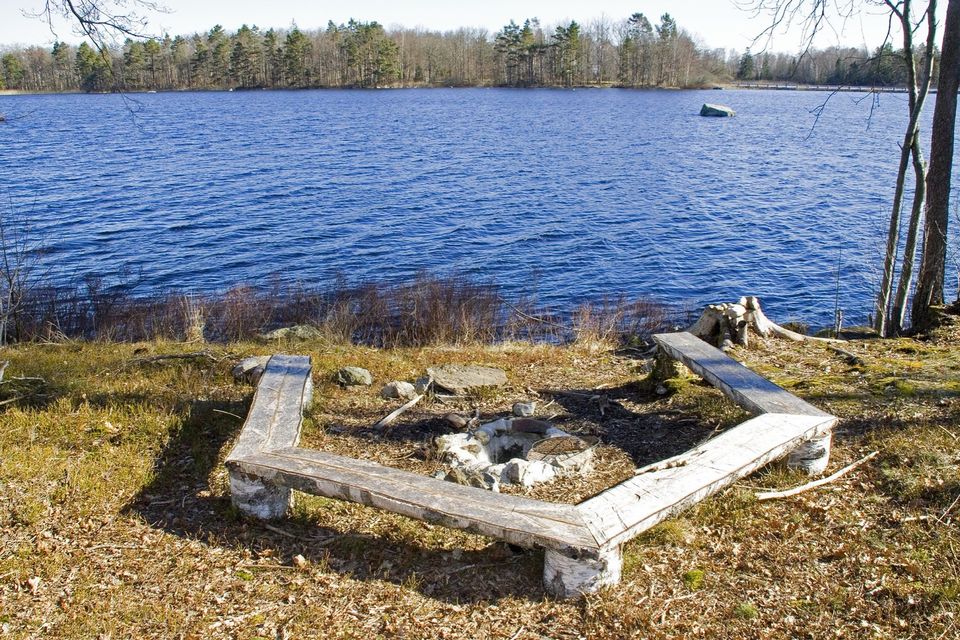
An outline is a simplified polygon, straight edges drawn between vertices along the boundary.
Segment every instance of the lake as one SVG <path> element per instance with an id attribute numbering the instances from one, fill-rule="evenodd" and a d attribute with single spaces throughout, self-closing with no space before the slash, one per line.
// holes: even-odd
<path id="1" fill-rule="evenodd" d="M 840 302 L 849 323 L 865 321 L 875 295 L 906 108 L 906 95 L 882 95 L 877 106 L 861 94 L 833 95 L 817 124 L 812 113 L 828 93 L 783 91 L 705 91 L 428 89 L 424 90 L 251 92 L 106 95 L 0 96 L 0 110 L 9 120 L 0 126 L 3 211 L 7 219 L 27 218 L 31 234 L 50 246 L 45 260 L 53 278 L 63 281 L 88 274 L 111 278 L 122 272 L 142 274 L 141 293 L 169 289 L 210 292 L 241 283 L 296 282 L 324 286 L 342 274 L 350 284 L 365 281 L 401 282 L 420 271 L 463 274 L 499 283 L 507 296 L 534 295 L 539 303 L 559 310 L 620 293 L 689 306 L 759 295 L 773 319 L 831 325 L 840 263 Z M 739 112 L 732 120 L 698 117 L 703 102 L 722 102 Z M 929 139 L 930 105 L 923 136 Z M 957 280 L 950 261 L 948 284 Z"/>

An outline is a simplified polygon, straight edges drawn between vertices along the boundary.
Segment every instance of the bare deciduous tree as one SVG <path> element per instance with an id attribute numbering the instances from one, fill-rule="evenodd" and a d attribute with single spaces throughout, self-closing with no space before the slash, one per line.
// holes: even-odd
<path id="1" fill-rule="evenodd" d="M 960 86 L 960 0 L 949 0 L 947 9 L 941 53 L 940 72 L 932 131 L 930 167 L 927 176 L 927 198 L 925 214 L 924 241 L 918 283 L 913 302 L 912 319 L 914 327 L 921 329 L 929 329 L 934 319 L 933 307 L 944 303 L 944 286 L 947 246 L 947 236 L 958 90 Z"/>
<path id="2" fill-rule="evenodd" d="M 927 35 L 921 69 L 918 74 L 913 35 L 918 26 L 913 23 L 911 0 L 892 1 L 886 0 L 886 4 L 900 23 L 903 41 L 903 56 L 907 73 L 908 107 L 909 119 L 902 144 L 884 262 L 884 267 L 880 291 L 877 299 L 875 328 L 882 336 L 897 335 L 902 331 L 907 300 L 912 280 L 918 233 L 923 212 L 925 193 L 926 167 L 919 141 L 919 121 L 929 90 L 932 77 L 933 57 L 936 39 L 936 15 L 937 0 L 929 0 L 924 14 L 927 24 Z M 911 158 L 914 170 L 915 189 L 897 292 L 893 297 L 893 287 L 900 237 L 902 203 L 904 195 L 907 168 Z"/>
<path id="3" fill-rule="evenodd" d="M 914 11 L 917 4 L 909 0 L 745 0 L 737 4 L 757 15 L 767 14 L 770 20 L 769 25 L 756 39 L 772 38 L 777 30 L 798 23 L 803 31 L 804 48 L 801 58 L 809 52 L 816 35 L 826 29 L 836 29 L 834 21 L 844 23 L 866 6 L 885 7 L 889 12 L 891 28 L 896 22 L 901 30 L 903 47 L 900 53 L 906 72 L 909 118 L 902 142 L 884 259 L 882 280 L 875 307 L 875 327 L 882 336 L 896 335 L 902 332 L 913 275 L 916 248 L 924 210 L 925 196 L 932 186 L 920 145 L 920 119 L 931 84 L 937 29 L 936 15 L 938 0 L 927 0 L 922 10 Z M 907 171 L 913 164 L 915 188 L 900 270 L 900 280 L 894 296 L 894 288 L 903 221 L 901 212 L 906 187 Z M 915 36 L 925 24 L 926 33 L 922 57 L 918 60 L 915 51 Z M 927 263 L 927 249 L 935 249 L 928 240 L 924 243 L 923 264 Z M 949 156 L 952 162 L 952 131 L 951 127 Z M 933 141 L 936 146 L 939 133 L 934 128 Z M 944 213 L 943 224 L 944 248 L 946 217 Z M 916 323 L 917 301 L 916 297 L 913 318 Z M 929 235 L 930 223 L 929 218 L 925 230 Z M 946 188 L 949 193 L 949 168 Z M 942 275 L 939 294 L 942 300 Z M 940 264 L 941 273 L 945 262 L 945 258 Z M 952 92 L 955 103 L 956 85 Z M 959 0 L 950 0 L 952 6 Z M 945 35 L 944 48 L 948 45 Z M 921 280 L 925 277 L 921 268 Z"/>
<path id="4" fill-rule="evenodd" d="M 101 52 L 119 37 L 144 38 L 149 37 L 148 30 L 149 14 L 168 10 L 159 3 L 149 0 L 45 0 L 43 8 L 34 15 L 45 20 L 53 31 L 55 31 L 55 19 L 64 18 L 73 25 L 77 34 L 89 39 Z"/>

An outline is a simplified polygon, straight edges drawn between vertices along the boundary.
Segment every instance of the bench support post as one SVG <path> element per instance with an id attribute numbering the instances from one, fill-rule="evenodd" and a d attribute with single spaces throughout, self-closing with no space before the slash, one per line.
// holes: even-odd
<path id="1" fill-rule="evenodd" d="M 790 469 L 800 471 L 812 476 L 818 476 L 824 473 L 828 465 L 830 456 L 832 440 L 832 432 L 802 444 L 789 454 L 786 465 Z"/>
<path id="2" fill-rule="evenodd" d="M 546 591 L 555 597 L 562 598 L 569 598 L 596 591 L 602 587 L 619 583 L 622 570 L 622 557 L 620 544 L 600 550 L 596 559 L 589 558 L 579 559 L 571 558 L 556 550 L 546 549 L 544 556 L 544 586 Z"/>
<path id="3" fill-rule="evenodd" d="M 288 488 L 264 480 L 258 477 L 247 474 L 238 469 L 234 468 L 230 470 L 231 503 L 244 514 L 258 519 L 269 520 L 279 518 L 284 516 L 293 503 L 293 492 Z"/>

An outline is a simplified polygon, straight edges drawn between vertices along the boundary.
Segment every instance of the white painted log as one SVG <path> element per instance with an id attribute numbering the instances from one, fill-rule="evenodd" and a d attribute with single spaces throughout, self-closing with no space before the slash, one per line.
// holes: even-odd
<path id="1" fill-rule="evenodd" d="M 282 517 L 292 505 L 293 495 L 291 489 L 264 480 L 254 474 L 246 473 L 242 466 L 243 459 L 248 455 L 273 448 L 295 446 L 299 440 L 302 423 L 302 413 L 312 400 L 313 386 L 310 374 L 311 366 L 309 357 L 277 355 L 269 359 L 259 380 L 252 404 L 237 441 L 227 458 L 226 465 L 230 473 L 231 500 L 242 513 L 261 519 L 272 519 Z"/>
<path id="2" fill-rule="evenodd" d="M 244 473 L 238 470 L 231 470 L 229 476 L 230 480 L 231 498 L 233 505 L 246 515 L 263 520 L 270 520 L 283 517 L 293 505 L 293 492 L 288 488 L 275 484 L 267 482 L 255 476 Z"/>
<path id="3" fill-rule="evenodd" d="M 787 468 L 803 472 L 810 476 L 818 476 L 825 472 L 828 465 L 831 451 L 832 437 L 832 432 L 821 437 L 813 439 L 797 447 L 789 456 L 787 460 Z"/>
<path id="4" fill-rule="evenodd" d="M 785 455 L 812 438 L 820 438 L 830 431 L 836 419 L 831 416 L 796 415 L 766 413 L 723 432 L 672 461 L 664 468 L 647 470 L 585 501 L 577 506 L 601 547 L 624 543 L 643 531 L 693 505 L 767 464 Z"/>
<path id="5" fill-rule="evenodd" d="M 622 572 L 622 555 L 620 546 L 616 545 L 600 551 L 597 558 L 574 559 L 552 549 L 546 549 L 544 556 L 544 586 L 548 593 L 559 598 L 570 598 L 593 592 L 605 586 L 619 583 Z"/>

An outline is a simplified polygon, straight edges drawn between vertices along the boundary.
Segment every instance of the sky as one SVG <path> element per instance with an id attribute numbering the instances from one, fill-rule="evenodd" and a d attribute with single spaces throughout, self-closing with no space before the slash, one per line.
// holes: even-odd
<path id="1" fill-rule="evenodd" d="M 243 24 L 281 28 L 295 24 L 302 29 L 324 28 L 329 20 L 341 23 L 353 18 L 363 21 L 375 20 L 387 26 L 423 27 L 434 30 L 448 30 L 463 26 L 486 28 L 492 35 L 512 19 L 521 24 L 525 18 L 537 17 L 545 27 L 574 19 L 583 24 L 602 16 L 618 22 L 639 10 L 656 23 L 662 13 L 669 12 L 685 30 L 697 37 L 707 46 L 742 51 L 753 45 L 753 49 L 792 52 L 799 49 L 803 38 L 801 25 L 796 25 L 788 31 L 778 30 L 770 42 L 753 43 L 754 39 L 771 23 L 768 15 L 757 16 L 739 7 L 734 0 L 596 0 L 589 2 L 566 0 L 483 0 L 479 3 L 451 0 L 416 0 L 402 3 L 395 0 L 355 0 L 338 2 L 295 0 L 160 0 L 170 12 L 150 14 L 150 34 L 189 34 L 206 31 L 217 23 L 231 32 Z M 50 45 L 56 38 L 76 44 L 81 40 L 64 21 L 55 24 L 55 36 L 44 21 L 24 14 L 38 11 L 44 4 L 43 0 L 0 0 L 0 46 L 21 45 Z M 850 19 L 835 21 L 835 29 L 824 31 L 816 42 L 818 46 L 840 45 L 874 48 L 882 42 L 887 29 L 886 13 L 876 6 L 876 0 L 862 0 L 862 11 Z"/>

